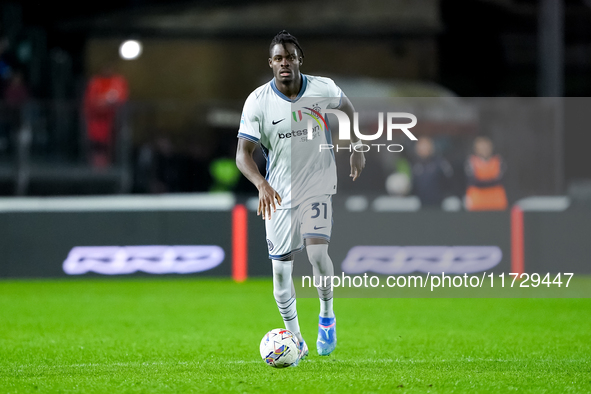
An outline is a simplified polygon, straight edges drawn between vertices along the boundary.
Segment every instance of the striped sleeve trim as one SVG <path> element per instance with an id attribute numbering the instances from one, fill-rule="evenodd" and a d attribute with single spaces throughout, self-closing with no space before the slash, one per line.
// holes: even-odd
<path id="1" fill-rule="evenodd" d="M 247 140 L 257 143 L 259 143 L 259 139 L 253 136 L 243 133 L 238 133 L 238 138 L 246 139 Z"/>

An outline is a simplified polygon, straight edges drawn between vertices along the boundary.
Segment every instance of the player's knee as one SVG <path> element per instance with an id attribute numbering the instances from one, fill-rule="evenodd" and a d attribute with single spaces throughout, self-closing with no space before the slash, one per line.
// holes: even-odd
<path id="1" fill-rule="evenodd" d="M 289 288 L 285 288 L 277 286 L 275 286 L 273 290 L 274 298 L 277 300 L 284 301 L 288 300 L 291 296 L 291 285 Z"/>
<path id="2" fill-rule="evenodd" d="M 293 267 L 293 261 L 286 261 L 272 260 L 273 275 L 275 280 L 282 281 L 291 279 L 291 275 Z"/>
<path id="3" fill-rule="evenodd" d="M 308 257 L 310 262 L 313 266 L 320 266 L 323 261 L 327 261 L 329 259 L 328 252 L 328 245 L 308 245 L 306 248 Z"/>

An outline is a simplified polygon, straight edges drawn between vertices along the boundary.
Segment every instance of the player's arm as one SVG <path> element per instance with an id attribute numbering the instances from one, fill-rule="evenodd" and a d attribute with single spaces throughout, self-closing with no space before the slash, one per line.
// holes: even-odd
<path id="1" fill-rule="evenodd" d="M 257 215 L 262 215 L 262 219 L 271 218 L 271 207 L 276 212 L 276 205 L 275 200 L 277 200 L 277 204 L 281 206 L 281 197 L 270 185 L 267 181 L 261 174 L 253 158 L 253 154 L 257 144 L 251 141 L 239 137 L 236 158 L 236 163 L 238 168 L 241 172 L 259 191 L 259 201 Z"/>
<path id="2" fill-rule="evenodd" d="M 353 150 L 350 158 L 350 162 L 351 170 L 350 177 L 352 177 L 354 181 L 359 177 L 362 171 L 365 166 L 365 160 L 364 153 Z M 350 120 L 354 120 L 354 108 L 352 104 L 348 98 L 343 94 L 341 104 L 338 109 L 346 113 L 346 114 Z M 359 141 L 355 135 L 352 135 L 351 142 L 355 143 Z"/>

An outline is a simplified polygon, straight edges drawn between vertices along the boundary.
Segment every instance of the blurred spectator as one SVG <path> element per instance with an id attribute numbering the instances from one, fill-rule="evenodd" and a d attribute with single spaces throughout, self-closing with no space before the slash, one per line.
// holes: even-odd
<path id="1" fill-rule="evenodd" d="M 154 174 L 150 183 L 150 193 L 167 193 L 180 191 L 180 181 L 179 160 L 172 142 L 168 137 L 162 136 L 156 139 L 154 143 L 153 161 L 154 165 Z"/>
<path id="2" fill-rule="evenodd" d="M 407 153 L 409 149 L 406 149 L 401 152 L 396 154 L 393 161 L 392 161 L 390 156 L 386 155 L 382 155 L 382 158 L 386 158 L 386 160 L 382 162 L 385 171 L 391 170 L 391 165 L 394 171 L 387 177 L 385 186 L 388 194 L 398 196 L 407 196 L 411 193 L 412 183 L 411 185 L 412 173 L 412 167 Z"/>
<path id="3" fill-rule="evenodd" d="M 213 181 L 209 171 L 210 161 L 208 149 L 201 144 L 194 144 L 190 141 L 173 142 L 166 132 L 160 132 L 150 141 L 142 144 L 136 148 L 134 162 L 134 178 L 133 193 L 165 193 L 188 192 L 209 192 Z M 180 144 L 182 148 L 178 149 Z"/>
<path id="4" fill-rule="evenodd" d="M 466 208 L 471 211 L 494 210 L 503 210 L 507 208 L 507 199 L 505 189 L 502 183 L 502 178 L 505 171 L 505 164 L 499 155 L 493 155 L 494 146 L 491 140 L 486 137 L 477 137 L 474 142 L 474 154 L 470 155 L 465 166 L 468 184 L 466 195 Z"/>
<path id="5" fill-rule="evenodd" d="M 214 182 L 213 186 L 211 187 L 210 191 L 215 192 L 227 192 L 234 191 L 237 187 L 240 176 L 240 173 L 236 165 L 235 159 L 225 158 L 217 158 L 211 162 L 209 169 Z"/>
<path id="6" fill-rule="evenodd" d="M 449 162 L 442 157 L 435 154 L 435 147 L 432 139 L 428 137 L 422 137 L 417 142 L 415 146 L 415 151 L 417 158 L 412 167 L 412 193 L 419 197 L 422 206 L 435 206 L 440 207 L 448 187 L 449 182 L 453 174 L 453 170 Z"/>
<path id="7" fill-rule="evenodd" d="M 234 129 L 216 128 L 216 134 L 218 138 L 216 150 L 214 154 L 214 159 L 209 162 L 209 173 L 213 182 L 209 190 L 211 192 L 226 192 L 237 191 L 239 182 L 242 177 L 240 172 L 236 166 L 235 155 L 237 148 L 237 141 Z"/>
<path id="8" fill-rule="evenodd" d="M 93 167 L 98 168 L 103 168 L 109 166 L 113 161 L 114 127 L 117 113 L 119 109 L 128 99 L 128 84 L 124 77 L 115 73 L 113 67 L 109 65 L 104 67 L 99 74 L 92 77 L 87 86 L 84 97 L 84 111 L 87 128 L 88 138 L 90 145 L 90 160 Z"/>

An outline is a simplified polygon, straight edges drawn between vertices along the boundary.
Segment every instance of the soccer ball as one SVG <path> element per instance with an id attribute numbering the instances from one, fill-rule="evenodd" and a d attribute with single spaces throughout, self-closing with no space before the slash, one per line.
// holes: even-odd
<path id="1" fill-rule="evenodd" d="M 282 368 L 290 366 L 297 361 L 299 357 L 298 340 L 296 336 L 291 331 L 284 329 L 273 329 L 266 334 L 261 341 L 260 346 L 260 354 L 263 360 L 269 365 L 276 368 Z"/>

